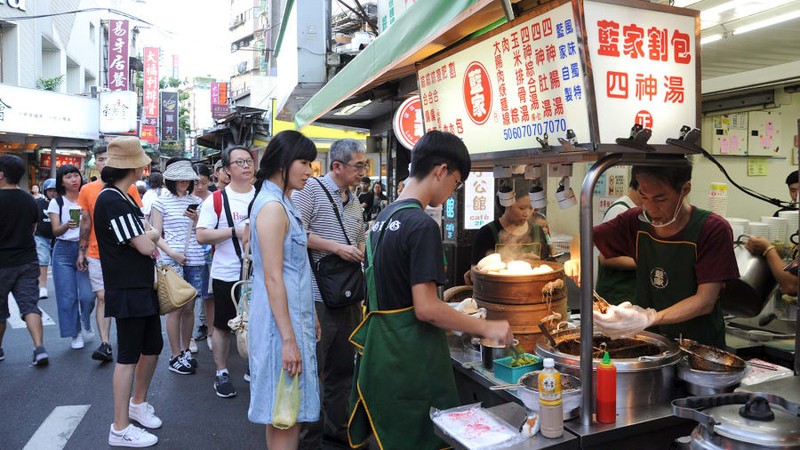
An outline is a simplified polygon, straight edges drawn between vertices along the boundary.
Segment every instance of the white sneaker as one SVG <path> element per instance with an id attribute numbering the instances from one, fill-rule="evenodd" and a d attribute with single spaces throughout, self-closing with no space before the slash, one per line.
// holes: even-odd
<path id="1" fill-rule="evenodd" d="M 74 349 L 80 349 L 84 348 L 84 342 L 82 334 L 78 334 L 78 335 L 72 338 L 71 344 L 71 348 Z"/>
<path id="2" fill-rule="evenodd" d="M 133 404 L 132 399 L 129 402 L 129 415 L 130 419 L 137 421 L 143 426 L 150 429 L 156 429 L 162 427 L 162 420 L 155 415 L 154 409 L 147 401 L 137 405 Z"/>
<path id="3" fill-rule="evenodd" d="M 190 339 L 189 348 L 190 352 L 195 354 L 199 352 L 195 339 L 193 338 Z"/>
<path id="4" fill-rule="evenodd" d="M 91 329 L 87 329 L 89 330 L 83 330 L 82 335 L 83 333 L 83 338 L 85 342 L 89 342 L 93 340 L 95 338 L 95 334 L 93 330 Z"/>
<path id="5" fill-rule="evenodd" d="M 39 299 L 44 299 L 48 298 L 49 292 L 48 294 L 48 289 L 45 287 L 40 287 L 39 290 Z"/>
<path id="6" fill-rule="evenodd" d="M 212 339 L 211 335 L 209 335 L 206 340 L 209 351 L 213 351 L 212 344 Z"/>
<path id="7" fill-rule="evenodd" d="M 123 430 L 119 431 L 115 431 L 113 423 L 110 428 L 108 443 L 110 446 L 125 447 L 137 447 L 135 448 L 149 447 L 154 445 L 158 442 L 158 438 L 154 435 L 141 428 L 139 428 L 131 424 Z"/>

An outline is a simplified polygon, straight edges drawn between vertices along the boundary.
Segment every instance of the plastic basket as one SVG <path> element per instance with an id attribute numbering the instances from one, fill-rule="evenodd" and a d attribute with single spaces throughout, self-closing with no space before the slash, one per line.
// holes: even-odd
<path id="1" fill-rule="evenodd" d="M 532 357 L 536 362 L 516 367 L 511 367 L 511 363 L 513 359 L 511 356 L 494 360 L 494 373 L 495 377 L 508 383 L 517 383 L 520 377 L 525 374 L 537 370 L 541 370 L 543 367 L 542 359 L 538 356 L 525 353 L 524 355 L 528 357 Z"/>

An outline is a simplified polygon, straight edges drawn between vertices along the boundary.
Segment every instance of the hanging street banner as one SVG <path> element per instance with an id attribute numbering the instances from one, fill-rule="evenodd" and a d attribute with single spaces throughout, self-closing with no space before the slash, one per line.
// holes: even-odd
<path id="1" fill-rule="evenodd" d="M 551 145 L 558 145 L 557 137 L 566 137 L 566 129 L 573 129 L 579 142 L 588 142 L 590 138 L 588 109 L 575 20 L 571 3 L 566 3 L 528 19 L 522 18 L 513 26 L 504 26 L 486 34 L 476 43 L 458 52 L 421 66 L 418 75 L 425 129 L 449 131 L 461 137 L 472 154 L 541 147 L 536 138 L 548 134 Z"/>
<path id="2" fill-rule="evenodd" d="M 585 1 L 585 20 L 589 53 L 593 74 L 601 142 L 613 142 L 615 138 L 628 137 L 634 122 L 654 131 L 649 143 L 664 144 L 667 138 L 676 138 L 682 125 L 697 126 L 697 106 L 698 68 L 697 43 L 695 35 L 696 17 L 688 15 L 681 15 L 592 1 Z"/>
<path id="3" fill-rule="evenodd" d="M 108 69 L 108 89 L 112 91 L 125 91 L 129 90 L 129 23 L 127 20 L 115 20 L 111 19 L 109 25 Z"/>
<path id="4" fill-rule="evenodd" d="M 110 91 L 99 93 L 100 111 L 100 121 L 99 125 L 101 133 L 128 133 L 137 130 L 137 93 L 134 91 Z"/>
<path id="5" fill-rule="evenodd" d="M 228 100 L 229 84 L 225 82 L 212 82 L 210 87 L 211 97 L 211 108 L 212 118 L 216 120 L 222 118 L 230 113 L 230 109 L 228 105 Z"/>
<path id="6" fill-rule="evenodd" d="M 160 91 L 161 119 L 161 142 L 176 142 L 178 139 L 178 93 L 173 91 Z"/>
<path id="7" fill-rule="evenodd" d="M 396 111 L 393 120 L 393 127 L 394 133 L 399 142 L 410 151 L 424 134 L 424 129 L 422 121 L 422 112 L 420 96 L 416 95 L 405 100 Z"/>
<path id="8" fill-rule="evenodd" d="M 159 81 L 159 47 L 144 47 L 144 53 L 143 110 L 144 118 L 157 118 L 159 107 L 158 101 Z"/>

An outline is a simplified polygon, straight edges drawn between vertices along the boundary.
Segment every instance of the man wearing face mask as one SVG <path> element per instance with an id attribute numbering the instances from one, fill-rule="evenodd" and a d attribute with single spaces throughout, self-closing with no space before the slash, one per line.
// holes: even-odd
<path id="1" fill-rule="evenodd" d="M 685 165 L 661 167 L 633 166 L 632 178 L 638 182 L 638 192 L 642 201 L 641 207 L 631 208 L 610 221 L 593 227 L 593 242 L 605 258 L 628 256 L 636 260 L 636 292 L 633 309 L 636 313 L 615 320 L 636 322 L 636 326 L 624 327 L 628 335 L 649 327 L 653 331 L 671 338 L 683 337 L 720 348 L 725 348 L 725 333 L 721 309 L 717 300 L 726 280 L 740 278 L 731 243 L 733 239 L 730 225 L 719 215 L 698 208 L 685 201 L 691 189 L 692 165 L 687 161 Z M 580 275 L 580 259 L 573 259 L 565 264 L 565 272 L 577 282 Z M 595 326 L 601 330 L 607 327 L 613 328 L 620 324 L 604 322 L 605 317 L 595 315 Z M 579 255 L 579 241 L 574 238 L 571 255 Z"/>

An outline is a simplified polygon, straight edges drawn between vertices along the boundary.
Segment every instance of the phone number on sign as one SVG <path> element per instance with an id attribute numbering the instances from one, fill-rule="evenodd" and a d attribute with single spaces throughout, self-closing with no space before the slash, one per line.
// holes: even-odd
<path id="1" fill-rule="evenodd" d="M 503 134 L 504 140 L 508 140 L 519 139 L 529 137 L 541 136 L 546 133 L 566 132 L 566 119 L 559 119 L 546 121 L 524 125 L 516 126 L 503 129 Z"/>

